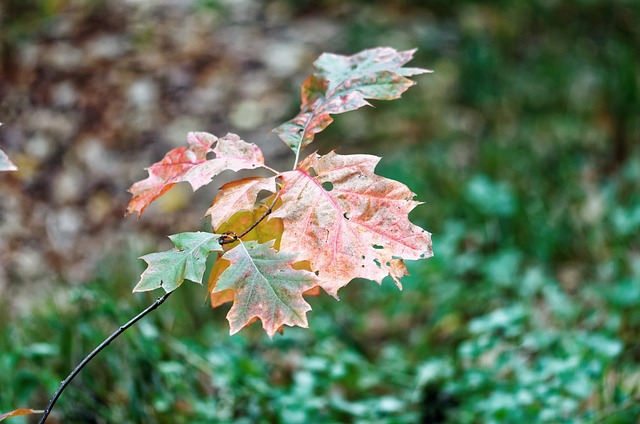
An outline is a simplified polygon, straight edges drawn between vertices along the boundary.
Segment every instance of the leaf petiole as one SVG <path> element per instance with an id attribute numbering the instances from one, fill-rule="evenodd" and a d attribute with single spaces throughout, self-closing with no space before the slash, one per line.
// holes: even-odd
<path id="1" fill-rule="evenodd" d="M 292 169 L 293 170 L 295 171 L 296 170 L 299 159 L 302 143 L 300 142 L 297 147 L 295 153 L 295 158 L 294 165 Z"/>
<path id="2" fill-rule="evenodd" d="M 239 240 L 246 235 L 260 224 L 268 215 L 272 213 L 275 205 L 280 196 L 281 190 L 278 190 L 269 206 L 262 216 L 258 219 L 249 227 L 239 235 L 234 232 L 229 231 L 222 235 L 218 240 L 219 244 L 222 245 L 229 244 Z"/>

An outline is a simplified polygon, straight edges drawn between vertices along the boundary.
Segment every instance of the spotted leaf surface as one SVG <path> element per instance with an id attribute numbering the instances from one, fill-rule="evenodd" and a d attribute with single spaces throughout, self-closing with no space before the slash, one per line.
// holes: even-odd
<path id="1" fill-rule="evenodd" d="M 210 216 L 212 228 L 217 232 L 220 226 L 238 211 L 248 211 L 253 210 L 259 193 L 263 191 L 274 193 L 276 189 L 275 177 L 267 178 L 255 177 L 234 181 L 226 184 L 221 187 L 219 192 L 214 199 L 211 206 L 207 211 L 205 216 Z"/>
<path id="2" fill-rule="evenodd" d="M 178 182 L 189 182 L 194 190 L 208 184 L 212 178 L 226 170 L 238 171 L 244 169 L 255 169 L 264 167 L 264 160 L 261 150 L 255 145 L 244 141 L 234 134 L 228 134 L 220 139 L 212 134 L 191 132 L 188 136 L 189 147 L 176 148 L 168 152 L 162 160 L 148 168 L 149 177 L 132 185 L 129 191 L 133 196 L 127 208 L 128 215 L 135 212 L 141 213 L 156 199 L 165 193 Z M 207 159 L 209 154 L 215 154 L 215 158 Z"/>
<path id="3" fill-rule="evenodd" d="M 233 304 L 227 316 L 230 326 L 230 333 L 234 334 L 257 318 L 261 320 L 264 329 L 271 338 L 282 325 L 308 327 L 306 314 L 311 308 L 301 294 L 317 285 L 317 278 L 314 273 L 292 267 L 296 261 L 296 254 L 279 252 L 272 248 L 273 242 L 261 244 L 254 241 L 242 242 L 224 254 L 219 261 L 226 261 L 229 265 L 221 272 L 212 274 L 218 278 L 210 283 L 213 288 L 211 293 L 217 304 L 222 303 L 216 295 L 221 292 L 227 301 L 233 296 Z"/>
<path id="4" fill-rule="evenodd" d="M 201 284 L 206 268 L 206 260 L 211 251 L 223 251 L 218 241 L 220 235 L 203 232 L 188 232 L 169 236 L 176 247 L 168 251 L 148 254 L 140 258 L 149 264 L 147 268 L 143 273 L 139 282 L 134 288 L 134 292 L 149 291 L 162 287 L 167 292 L 171 292 L 181 285 L 185 279 Z"/>
<path id="5" fill-rule="evenodd" d="M 401 288 L 400 278 L 408 273 L 402 260 L 416 260 L 432 256 L 431 234 L 408 221 L 408 214 L 419 202 L 413 200 L 415 195 L 404 184 L 373 174 L 379 158 L 371 155 L 340 155 L 332 152 L 324 156 L 313 154 L 303 161 L 297 169 L 282 174 L 283 184 L 281 191 L 282 206 L 272 213 L 270 217 L 282 219 L 284 226 L 281 242 L 281 251 L 299 252 L 299 260 L 309 260 L 312 270 L 318 273 L 321 287 L 330 294 L 337 297 L 337 290 L 355 278 L 364 278 L 379 282 L 389 274 Z"/>
<path id="6" fill-rule="evenodd" d="M 346 56 L 324 53 L 313 63 L 317 71 L 308 77 L 303 84 L 301 91 L 302 103 L 299 115 L 272 130 L 293 150 L 298 151 L 313 141 L 315 135 L 325 129 L 333 120 L 330 115 L 348 112 L 370 104 L 366 100 L 391 100 L 396 99 L 415 83 L 407 77 L 431 71 L 418 68 L 408 68 L 402 67 L 412 59 L 415 50 L 401 51 L 384 47 L 365 50 L 352 56 Z"/>

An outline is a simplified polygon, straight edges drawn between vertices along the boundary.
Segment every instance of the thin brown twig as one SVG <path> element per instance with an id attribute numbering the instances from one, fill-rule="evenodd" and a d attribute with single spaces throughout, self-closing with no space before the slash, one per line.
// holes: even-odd
<path id="1" fill-rule="evenodd" d="M 74 369 L 60 385 L 47 406 L 38 424 L 43 424 L 46 420 L 53 408 L 57 400 L 68 385 L 77 375 L 98 353 L 112 342 L 116 338 L 142 318 L 149 313 L 158 307 L 169 297 L 172 292 L 167 292 L 156 300 L 148 307 L 128 322 L 120 327 L 106 339 L 79 363 Z"/>
<path id="2" fill-rule="evenodd" d="M 257 220 L 249 227 L 239 235 L 234 232 L 229 231 L 222 235 L 219 239 L 219 244 L 223 245 L 232 243 L 242 238 L 243 237 L 259 225 L 267 216 L 273 212 L 273 208 L 275 205 L 281 193 L 281 189 L 279 189 L 275 195 L 274 198 L 269 206 L 262 216 Z"/>

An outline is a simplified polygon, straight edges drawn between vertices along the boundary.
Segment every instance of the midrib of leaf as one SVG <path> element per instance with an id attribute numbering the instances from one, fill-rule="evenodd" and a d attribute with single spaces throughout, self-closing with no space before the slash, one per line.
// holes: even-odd
<path id="1" fill-rule="evenodd" d="M 391 83 L 374 83 L 358 85 L 351 88 L 346 89 L 342 90 L 337 90 L 342 86 L 348 81 L 344 81 L 334 89 L 335 93 L 331 95 L 334 96 L 340 94 L 347 93 L 351 91 L 355 91 L 362 87 L 376 87 L 391 86 L 399 84 L 401 82 Z M 372 78 L 376 78 L 376 80 L 380 79 L 379 77 L 375 77 L 375 75 L 365 74 L 357 75 L 357 76 L 353 78 L 366 77 L 368 76 Z M 396 71 L 387 71 L 386 72 L 393 73 Z M 384 70 L 382 71 L 376 71 L 379 72 L 385 72 Z"/>
<path id="2" fill-rule="evenodd" d="M 321 184 L 307 172 L 301 169 L 295 170 L 300 172 L 309 180 L 319 188 L 323 194 L 327 197 L 334 207 L 340 211 L 342 210 L 339 204 L 336 203 L 332 197 L 328 194 L 329 192 L 324 189 Z M 312 212 L 315 208 L 308 208 L 310 211 L 306 219 L 304 229 L 304 233 L 308 233 L 308 229 L 311 217 Z M 319 197 L 315 204 L 316 206 L 319 201 Z"/>
<path id="3" fill-rule="evenodd" d="M 319 100 L 320 106 L 317 108 L 312 109 L 311 113 L 304 126 L 302 131 L 296 148 L 296 152 L 293 170 L 296 170 L 299 159 L 299 155 L 302 147 L 303 141 L 306 135 L 309 123 L 312 121 L 315 115 L 315 112 L 323 106 L 324 106 L 327 96 L 321 99 L 323 100 Z"/>
<path id="4" fill-rule="evenodd" d="M 324 187 L 314 178 L 304 170 L 299 169 L 296 171 L 299 171 L 321 190 L 321 192 L 330 202 L 338 213 L 338 217 L 344 221 L 338 221 L 341 222 L 346 221 L 351 222 L 345 219 L 343 214 L 345 213 L 341 207 L 334 199 Z M 335 257 L 334 252 L 338 251 L 338 247 L 337 245 L 338 241 L 338 237 L 333 237 L 333 250 L 331 254 L 333 258 Z M 304 228 L 304 233 L 309 233 L 308 229 L 311 217 L 312 212 L 310 212 L 307 216 Z M 356 236 L 358 236 L 353 229 L 348 225 L 345 227 Z M 358 237 L 355 237 L 361 245 L 365 246 L 359 239 Z M 309 208 L 310 211 L 314 211 L 314 208 Z M 320 201 L 318 200 L 315 204 Z"/>
<path id="5" fill-rule="evenodd" d="M 328 102 L 328 100 L 332 99 L 339 91 L 338 90 L 347 82 L 344 79 L 337 87 L 329 91 L 327 96 L 321 97 L 318 100 L 319 105 L 311 109 L 311 113 L 304 126 L 296 150 L 296 155 L 293 170 L 296 169 L 299 158 L 299 153 L 300 153 L 304 138 L 305 138 L 309 124 L 313 119 L 322 109 Z"/>
<path id="6" fill-rule="evenodd" d="M 382 84 L 375 83 L 362 85 L 349 88 L 344 88 L 345 84 L 349 81 L 345 79 L 333 89 L 329 91 L 327 96 L 321 97 L 318 100 L 319 105 L 311 109 L 309 117 L 306 121 L 300 136 L 298 144 L 296 148 L 296 154 L 293 169 L 294 171 L 297 166 L 303 142 L 306 135 L 309 124 L 316 116 L 320 114 L 329 102 L 333 98 L 343 94 L 358 90 L 359 87 L 368 86 L 366 87 L 380 86 L 378 87 L 393 85 L 388 83 Z M 359 75 L 355 75 L 352 79 L 370 76 L 372 74 L 363 73 Z M 377 72 L 383 72 L 384 70 L 380 71 L 374 71 Z M 396 72 L 390 70 L 387 72 Z M 375 73 L 371 76 L 375 77 Z"/>
<path id="7" fill-rule="evenodd" d="M 199 247 L 203 246 L 206 242 L 210 241 L 210 240 L 213 236 L 217 236 L 214 234 L 212 234 L 212 237 L 207 238 L 206 241 L 203 241 L 197 244 L 190 252 L 190 254 L 194 255 L 193 254 L 192 252 L 197 251 Z M 219 235 L 218 236 L 219 238 Z"/>
<path id="8" fill-rule="evenodd" d="M 187 251 L 190 255 L 195 257 L 194 253 L 192 252 L 197 252 L 198 248 L 202 246 L 206 243 L 210 241 L 212 237 L 221 237 L 220 235 L 212 234 L 211 236 L 197 244 L 194 248 L 188 251 Z M 213 251 L 214 250 L 209 250 L 209 253 Z"/>
<path id="9" fill-rule="evenodd" d="M 298 169 L 301 172 L 316 185 L 331 203 L 338 213 L 338 217 L 344 221 L 348 221 L 346 226 L 359 242 L 358 234 L 357 234 L 350 224 L 356 225 L 365 228 L 371 232 L 375 233 L 384 238 L 390 239 L 408 248 L 413 249 L 413 247 L 405 243 L 403 239 L 399 239 L 392 237 L 385 233 L 381 232 L 375 227 L 366 226 L 366 222 L 353 221 L 344 218 L 344 210 L 335 199 L 333 195 L 318 183 L 318 181 L 305 171 Z M 385 199 L 387 197 L 383 196 L 366 195 L 362 195 L 373 198 Z M 305 231 L 308 227 L 311 213 L 305 222 Z M 342 190 L 336 190 L 334 191 L 347 194 L 352 194 L 354 193 Z M 361 242 L 359 243 L 368 248 L 370 248 Z M 361 194 L 357 193 L 358 197 Z M 342 168 L 349 168 L 346 166 Z M 337 246 L 333 246 L 337 249 Z"/>
<path id="10" fill-rule="evenodd" d="M 249 253 L 244 243 L 240 239 L 240 244 L 245 252 L 247 257 L 253 268 L 260 277 L 266 282 L 267 286 L 271 289 L 274 296 L 284 307 L 295 314 L 298 318 L 303 319 L 297 312 L 286 304 L 280 297 L 274 289 L 268 278 L 262 273 Z M 255 284 L 251 284 L 251 292 L 247 298 L 251 300 L 255 286 Z M 274 312 L 272 312 L 272 319 L 275 317 Z M 273 311 L 277 310 L 273 307 Z"/>

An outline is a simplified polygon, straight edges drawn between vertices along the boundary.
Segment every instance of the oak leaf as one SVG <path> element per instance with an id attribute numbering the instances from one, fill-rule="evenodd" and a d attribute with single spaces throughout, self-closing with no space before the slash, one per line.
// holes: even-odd
<path id="1" fill-rule="evenodd" d="M 162 160 L 148 168 L 149 177 L 132 185 L 129 190 L 133 196 L 127 208 L 127 215 L 137 211 L 139 215 L 155 200 L 166 192 L 177 183 L 186 181 L 190 183 L 194 191 L 210 182 L 212 178 L 226 170 L 238 171 L 244 169 L 250 169 L 265 168 L 263 154 L 256 145 L 241 140 L 239 136 L 230 133 L 220 139 L 212 134 L 192 132 L 188 134 L 189 147 L 176 148 L 168 152 Z M 215 158 L 211 159 L 206 158 L 211 153 L 215 154 Z"/>
<path id="2" fill-rule="evenodd" d="M 218 241 L 220 235 L 203 232 L 188 232 L 169 236 L 176 247 L 168 251 L 149 254 L 141 257 L 148 264 L 148 268 L 142 273 L 140 280 L 133 290 L 135 292 L 149 291 L 161 287 L 167 292 L 171 292 L 181 285 L 185 278 L 201 285 L 206 268 L 206 260 L 211 251 L 223 251 Z"/>
<path id="3" fill-rule="evenodd" d="M 291 268 L 297 261 L 296 254 L 280 252 L 273 249 L 273 241 L 262 244 L 252 241 L 242 242 L 222 255 L 218 262 L 227 262 L 226 268 L 220 272 L 211 272 L 218 279 L 210 282 L 213 306 L 223 302 L 213 301 L 219 292 L 226 301 L 233 297 L 233 305 L 227 315 L 230 326 L 230 334 L 234 334 L 257 318 L 261 320 L 264 329 L 271 338 L 283 325 L 308 327 L 306 314 L 311 308 L 301 294 L 317 285 L 318 280 L 315 274 L 305 270 Z"/>
<path id="4" fill-rule="evenodd" d="M 314 63 L 317 72 L 309 76 L 302 85 L 301 91 L 302 103 L 300 112 L 297 116 L 272 130 L 296 153 L 313 141 L 315 135 L 325 129 L 333 120 L 330 115 L 351 111 L 370 104 L 367 99 L 384 100 L 396 99 L 415 83 L 407 77 L 432 71 L 418 68 L 404 68 L 403 66 L 412 59 L 415 50 L 401 51 L 386 47 L 365 50 L 351 56 L 324 53 Z"/>
<path id="5" fill-rule="evenodd" d="M 161 287 L 168 291 L 175 290 L 186 278 L 201 284 L 204 275 L 206 257 L 215 250 L 217 257 L 208 280 L 208 292 L 213 308 L 228 302 L 233 302 L 227 317 L 232 335 L 258 319 L 270 337 L 286 325 L 307 327 L 306 313 L 311 309 L 303 296 L 319 294 L 320 288 L 337 298 L 339 289 L 355 278 L 366 278 L 380 283 L 389 275 L 401 289 L 400 279 L 408 273 L 404 261 L 432 257 L 431 234 L 408 221 L 408 215 L 420 202 L 413 200 L 415 196 L 404 184 L 376 175 L 374 171 L 380 158 L 368 155 L 313 154 L 298 164 L 301 149 L 313 141 L 314 137 L 332 122 L 332 115 L 354 110 L 369 104 L 368 100 L 390 100 L 399 98 L 414 82 L 407 77 L 432 71 L 404 66 L 413 58 L 414 50 L 398 51 L 391 48 L 375 48 L 349 56 L 323 54 L 314 64 L 317 71 L 308 77 L 301 89 L 302 105 L 298 115 L 273 130 L 295 153 L 294 170 L 281 173 L 266 166 L 259 148 L 230 133 L 221 139 L 206 133 L 189 133 L 189 147 L 172 150 L 159 162 L 149 167 L 149 177 L 133 185 L 130 190 L 133 195 L 127 211 L 142 213 L 148 205 L 178 182 L 187 181 L 195 191 L 223 171 L 262 168 L 274 173 L 271 177 L 252 177 L 224 184 L 205 214 L 211 217 L 212 233 L 185 233 L 174 236 L 175 249 L 143 256 L 148 265 L 134 291 L 143 291 Z"/>
<path id="6" fill-rule="evenodd" d="M 336 297 L 339 289 L 355 278 L 366 278 L 380 283 L 389 274 L 401 289 L 400 278 L 408 273 L 402 260 L 416 260 L 432 256 L 431 234 L 411 223 L 408 218 L 409 211 L 421 203 L 413 200 L 415 195 L 404 184 L 373 174 L 380 158 L 369 155 L 341 155 L 331 152 L 324 156 L 313 154 L 300 163 L 298 169 L 281 174 L 283 184 L 280 195 L 283 204 L 271 214 L 270 218 L 282 218 L 284 226 L 281 242 L 281 251 L 299 252 L 298 260 L 308 260 L 320 279 L 319 285 L 327 292 Z"/>

